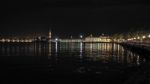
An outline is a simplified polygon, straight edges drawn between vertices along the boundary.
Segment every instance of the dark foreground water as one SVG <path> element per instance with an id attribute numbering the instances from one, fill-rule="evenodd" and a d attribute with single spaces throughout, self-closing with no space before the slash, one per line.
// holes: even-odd
<path id="1" fill-rule="evenodd" d="M 144 57 L 130 51 L 117 44 L 109 43 L 50 43 L 52 44 L 44 43 L 0 43 L 0 75 L 2 82 L 1 84 L 14 84 L 18 83 L 21 84 L 25 83 L 27 84 L 31 83 L 54 84 L 64 83 L 71 84 L 85 83 L 98 84 L 122 84 L 135 72 L 139 69 L 139 67 L 147 61 Z"/>

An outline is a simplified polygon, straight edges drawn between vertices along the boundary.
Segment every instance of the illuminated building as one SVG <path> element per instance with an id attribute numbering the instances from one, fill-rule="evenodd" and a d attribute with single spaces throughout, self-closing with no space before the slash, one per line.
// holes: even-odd
<path id="1" fill-rule="evenodd" d="M 85 42 L 111 42 L 111 41 L 110 37 L 106 36 L 93 37 L 94 36 L 90 37 L 92 36 L 89 36 L 85 38 Z"/>
<path id="2" fill-rule="evenodd" d="M 80 39 L 59 39 L 60 42 L 82 42 L 82 40 Z"/>
<path id="3" fill-rule="evenodd" d="M 147 36 L 150 38 L 150 35 Z"/>
<path id="4" fill-rule="evenodd" d="M 51 30 L 49 30 L 48 37 L 50 40 L 52 37 Z"/>

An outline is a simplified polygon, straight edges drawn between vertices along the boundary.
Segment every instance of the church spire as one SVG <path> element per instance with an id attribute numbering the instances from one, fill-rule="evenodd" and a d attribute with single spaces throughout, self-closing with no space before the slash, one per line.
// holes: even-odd
<path id="1" fill-rule="evenodd" d="M 52 37 L 51 28 L 49 28 L 48 38 L 51 39 Z"/>

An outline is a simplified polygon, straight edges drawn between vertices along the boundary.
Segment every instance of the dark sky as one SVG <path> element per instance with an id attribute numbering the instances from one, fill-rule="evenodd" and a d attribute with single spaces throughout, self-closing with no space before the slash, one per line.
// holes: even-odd
<path id="1" fill-rule="evenodd" d="M 13 0 L 9 1 L 5 1 L 0 4 L 1 5 L 0 34 L 2 35 L 6 35 L 6 34 L 10 35 L 15 34 L 23 34 L 35 32 L 47 32 L 49 28 L 52 28 L 52 32 L 54 36 L 64 37 L 71 36 L 69 35 L 77 36 L 80 34 L 87 35 L 91 33 L 95 34 L 95 35 L 103 33 L 110 34 L 124 32 L 132 30 L 136 30 L 142 28 L 145 30 L 149 29 L 150 23 L 150 4 L 141 0 L 88 0 L 90 1 L 84 0 L 79 0 L 81 1 L 75 0 L 74 1 L 68 0 L 36 0 L 38 1 L 25 0 L 15 1 L 17 0 Z"/>

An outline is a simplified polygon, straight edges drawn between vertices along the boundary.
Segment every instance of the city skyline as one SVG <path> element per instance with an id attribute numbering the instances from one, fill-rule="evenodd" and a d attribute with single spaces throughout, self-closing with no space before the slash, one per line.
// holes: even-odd
<path id="1" fill-rule="evenodd" d="M 1 70 L 0 75 L 2 80 L 2 84 L 39 83 L 43 84 L 47 83 L 54 84 L 58 84 L 62 83 L 67 84 L 90 84 L 88 83 L 97 84 L 150 84 L 150 66 L 150 24 L 150 2 L 143 0 L 35 0 L 37 1 L 29 0 L 3 0 L 0 4 L 0 62 Z"/>

